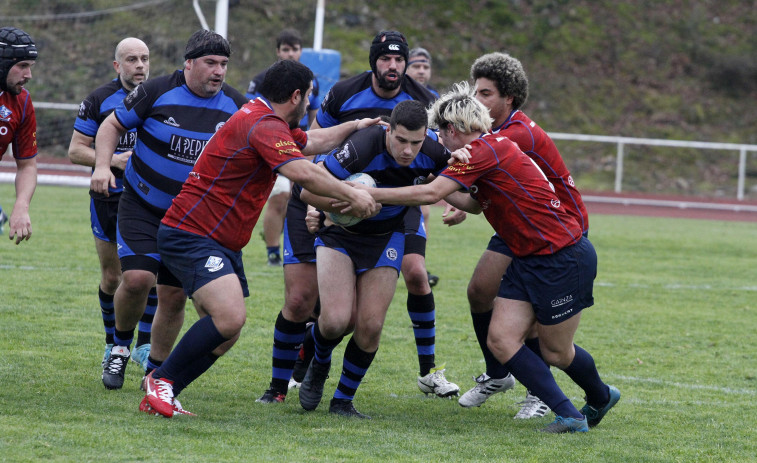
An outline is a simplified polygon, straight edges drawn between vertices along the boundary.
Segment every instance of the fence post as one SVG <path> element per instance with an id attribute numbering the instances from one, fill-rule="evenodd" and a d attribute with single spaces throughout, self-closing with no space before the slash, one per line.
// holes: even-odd
<path id="1" fill-rule="evenodd" d="M 623 164 L 624 150 L 624 143 L 619 140 L 618 145 L 616 160 L 615 192 L 619 194 L 622 190 Z"/>
<path id="2" fill-rule="evenodd" d="M 737 200 L 741 201 L 744 200 L 745 192 L 746 161 L 746 149 L 742 147 L 740 150 L 738 173 Z"/>

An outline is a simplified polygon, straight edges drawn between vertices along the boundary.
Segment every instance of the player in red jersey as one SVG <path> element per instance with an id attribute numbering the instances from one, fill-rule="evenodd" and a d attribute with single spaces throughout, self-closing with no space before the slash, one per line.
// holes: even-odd
<path id="1" fill-rule="evenodd" d="M 31 237 L 32 227 L 29 212 L 30 203 L 37 184 L 37 163 L 36 118 L 30 94 L 24 87 L 32 77 L 31 69 L 37 57 L 37 49 L 31 37 L 23 31 L 14 27 L 2 27 L 0 31 L 0 160 L 10 145 L 17 165 L 15 181 L 16 200 L 10 217 L 9 238 L 17 244 Z M 7 219 L 0 207 L 0 230 Z"/>
<path id="2" fill-rule="evenodd" d="M 491 119 L 488 109 L 476 99 L 467 83 L 461 83 L 438 100 L 431 109 L 431 125 L 439 128 L 441 138 L 447 148 L 469 154 L 469 163 L 455 163 L 428 184 L 402 188 L 370 190 L 375 199 L 383 203 L 403 205 L 432 204 L 443 198 L 457 207 L 475 213 L 482 212 L 515 256 L 503 277 L 495 302 L 487 342 L 492 354 L 526 387 L 545 402 L 557 415 L 556 420 L 542 430 L 550 433 L 585 432 L 598 423 L 620 398 L 619 390 L 601 381 L 591 354 L 572 343 L 582 310 L 593 305 L 593 281 L 596 275 L 596 253 L 577 220 L 567 211 L 544 174 L 532 159 L 523 153 L 516 144 L 503 135 L 491 132 Z M 586 392 L 587 404 L 579 411 L 560 389 L 550 371 L 548 364 L 561 369 Z M 543 360 L 523 343 L 534 325 L 538 334 Z M 457 191 L 462 188 L 471 192 L 470 197 Z"/>
<path id="3" fill-rule="evenodd" d="M 526 102 L 528 95 L 528 79 L 520 61 L 506 54 L 497 52 L 480 56 L 471 66 L 471 77 L 475 84 L 476 98 L 488 108 L 493 121 L 493 132 L 504 135 L 517 144 L 520 149 L 535 161 L 555 189 L 556 194 L 567 211 L 578 221 L 584 233 L 588 232 L 588 213 L 568 169 L 554 143 L 545 131 L 520 110 Z M 493 302 L 497 294 L 501 278 L 513 258 L 513 254 L 501 237 L 495 233 L 476 266 L 467 290 L 474 330 L 486 363 L 486 372 L 475 379 L 476 385 L 460 397 L 459 404 L 465 407 L 481 406 L 492 394 L 506 391 L 514 386 L 515 381 L 503 365 L 497 361 L 487 347 L 487 335 L 492 314 Z M 529 390 L 515 418 L 543 417 L 550 409 Z M 530 334 L 524 343 L 540 356 L 538 337 L 535 332 Z"/>
<path id="4" fill-rule="evenodd" d="M 379 119 L 360 119 L 329 128 L 304 132 L 297 127 L 306 110 L 313 77 L 309 69 L 298 62 L 283 60 L 270 67 L 259 90 L 262 96 L 246 104 L 228 120 L 209 141 L 162 221 L 158 233 L 158 249 L 167 268 L 181 281 L 185 293 L 191 297 L 199 313 L 207 314 L 190 328 L 161 366 L 148 375 L 145 381 L 146 396 L 139 409 L 171 417 L 174 410 L 174 397 L 205 371 L 236 342 L 245 322 L 246 312 L 244 298 L 249 295 L 240 252 L 249 240 L 252 230 L 269 195 L 278 172 L 318 194 L 336 196 L 348 203 L 353 214 L 365 218 L 376 214 L 379 208 L 370 195 L 335 179 L 302 156 L 328 151 L 355 130 L 377 123 Z"/>

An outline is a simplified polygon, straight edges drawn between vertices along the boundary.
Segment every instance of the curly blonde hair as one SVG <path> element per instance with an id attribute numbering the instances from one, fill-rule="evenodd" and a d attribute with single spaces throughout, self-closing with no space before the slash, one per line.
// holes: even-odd
<path id="1" fill-rule="evenodd" d="M 459 132 L 467 134 L 475 132 L 490 132 L 493 121 L 487 108 L 475 98 L 475 92 L 468 82 L 461 82 L 454 85 L 451 91 L 445 93 L 438 99 L 434 103 L 428 111 L 430 126 L 444 129 L 451 125 Z"/>

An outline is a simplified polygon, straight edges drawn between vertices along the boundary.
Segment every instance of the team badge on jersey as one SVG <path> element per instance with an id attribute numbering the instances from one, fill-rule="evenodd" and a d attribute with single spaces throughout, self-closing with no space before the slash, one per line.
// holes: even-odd
<path id="1" fill-rule="evenodd" d="M 4 105 L 3 105 L 1 106 L 0 107 L 0 120 L 5 121 L 10 121 L 12 113 L 13 112 Z"/>
<path id="2" fill-rule="evenodd" d="M 210 272 L 215 272 L 222 269 L 224 265 L 221 257 L 214 256 L 210 256 L 206 262 L 205 267 Z"/>

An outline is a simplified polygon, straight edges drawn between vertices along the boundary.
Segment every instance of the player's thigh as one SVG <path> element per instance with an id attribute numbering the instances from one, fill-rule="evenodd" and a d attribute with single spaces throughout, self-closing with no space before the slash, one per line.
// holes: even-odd
<path id="1" fill-rule="evenodd" d="M 314 309 L 318 295 L 318 289 L 317 268 L 315 263 L 305 262 L 307 263 L 296 263 L 284 265 L 283 271 L 284 275 L 285 291 L 285 297 L 284 306 L 282 310 L 284 317 L 288 320 L 298 322 L 304 321 L 308 319 Z"/>
<path id="2" fill-rule="evenodd" d="M 502 277 L 513 258 L 504 254 L 487 249 L 482 255 L 475 268 L 468 286 L 468 296 L 470 300 L 479 304 L 472 304 L 472 311 L 477 312 L 488 311 L 492 302 L 497 295 Z M 485 310 L 474 310 L 482 305 Z"/>
<path id="3" fill-rule="evenodd" d="M 507 299 L 496 297 L 487 339 L 488 345 L 502 363 L 509 360 L 521 347 L 535 320 L 533 309 L 530 303 L 526 301 Z"/>
<path id="4" fill-rule="evenodd" d="M 324 246 L 320 246 L 316 249 L 318 273 L 317 271 L 318 287 L 322 309 L 319 318 L 319 323 L 323 325 L 346 327 L 349 322 L 355 297 L 355 287 L 356 277 L 353 264 L 349 256 L 337 250 Z"/>
<path id="5" fill-rule="evenodd" d="M 395 293 L 398 275 L 396 269 L 389 267 L 377 267 L 361 274 L 357 280 L 357 314 L 355 331 L 374 338 L 377 344 L 383 326 L 388 308 Z"/>
<path id="6" fill-rule="evenodd" d="M 193 302 L 200 307 L 202 311 L 210 315 L 218 331 L 226 338 L 230 338 L 239 333 L 246 320 L 246 310 L 244 300 L 244 294 L 237 275 L 233 273 L 229 273 L 206 283 L 193 293 Z"/>

